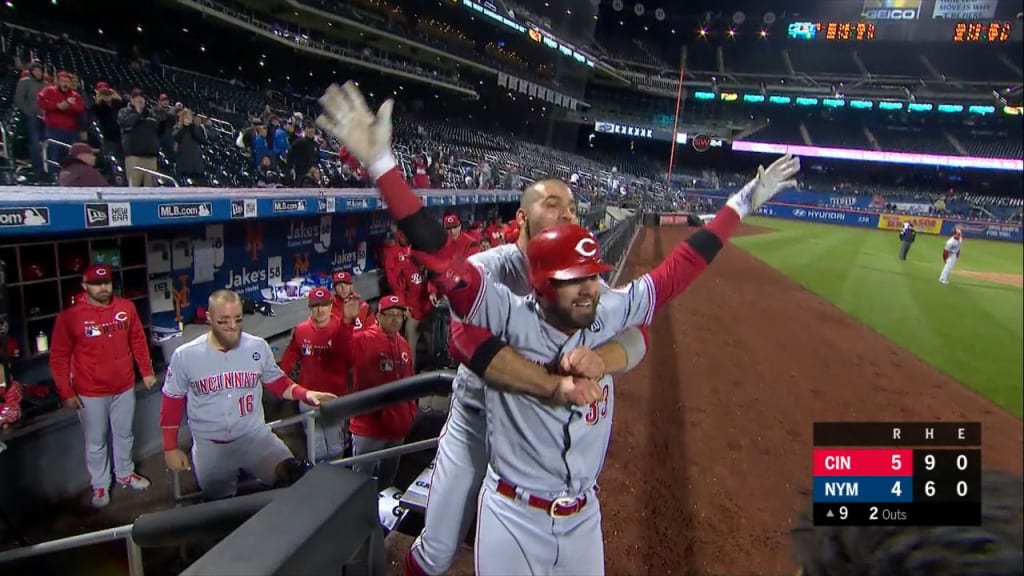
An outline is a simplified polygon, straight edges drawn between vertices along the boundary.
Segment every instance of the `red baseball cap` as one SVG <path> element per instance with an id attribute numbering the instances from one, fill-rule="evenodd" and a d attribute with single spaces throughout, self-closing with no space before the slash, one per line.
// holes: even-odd
<path id="1" fill-rule="evenodd" d="M 101 81 L 96 83 L 95 88 L 95 89 L 99 91 L 106 90 L 110 90 L 110 85 L 106 82 Z"/>
<path id="2" fill-rule="evenodd" d="M 83 275 L 83 281 L 88 284 L 102 284 L 112 282 L 112 271 L 110 267 L 104 264 L 95 264 L 86 269 Z"/>
<path id="3" fill-rule="evenodd" d="M 315 287 L 308 293 L 308 301 L 310 305 L 321 303 L 327 303 L 331 302 L 332 298 L 329 292 L 324 287 Z"/>
<path id="4" fill-rule="evenodd" d="M 378 303 L 378 311 L 383 312 L 395 308 L 407 309 L 407 307 L 403 297 L 396 295 L 389 295 L 381 298 Z"/>
<path id="5" fill-rule="evenodd" d="M 66 70 L 62 70 L 57 73 L 57 78 L 66 78 L 70 79 L 72 78 L 72 74 Z"/>
<path id="6" fill-rule="evenodd" d="M 345 283 L 352 284 L 353 280 L 351 274 L 344 270 L 340 270 L 333 273 L 332 278 L 332 284 Z"/>
<path id="7" fill-rule="evenodd" d="M 462 225 L 458 216 L 453 214 L 444 216 L 443 220 L 444 226 L 447 229 L 457 227 Z"/>

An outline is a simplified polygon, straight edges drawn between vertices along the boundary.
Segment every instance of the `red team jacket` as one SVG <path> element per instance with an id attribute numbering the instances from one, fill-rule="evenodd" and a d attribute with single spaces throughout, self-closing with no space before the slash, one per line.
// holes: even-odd
<path id="1" fill-rule="evenodd" d="M 377 325 L 352 333 L 351 358 L 359 360 L 353 363 L 353 392 L 368 389 L 414 375 L 409 344 L 399 333 L 389 337 Z M 383 440 L 402 440 L 411 428 L 417 409 L 416 401 L 412 400 L 391 405 L 375 412 L 351 417 L 350 430 L 352 434 Z"/>
<path id="2" fill-rule="evenodd" d="M 297 383 L 308 390 L 331 393 L 340 396 L 349 393 L 348 380 L 349 358 L 346 348 L 350 344 L 352 330 L 344 326 L 340 317 L 332 316 L 327 325 L 321 328 L 316 326 L 310 318 L 295 326 L 291 340 L 282 355 L 279 365 L 286 374 L 290 375 L 297 363 L 301 361 Z"/>
<path id="3" fill-rule="evenodd" d="M 110 306 L 95 306 L 84 300 L 61 312 L 57 317 L 53 331 L 49 363 L 59 396 L 63 401 L 76 396 L 99 397 L 116 395 L 132 389 L 137 381 L 132 358 L 144 378 L 154 374 L 146 337 L 135 306 L 132 301 L 114 296 Z"/>
<path id="4" fill-rule="evenodd" d="M 427 172 L 427 166 L 425 162 L 419 159 L 417 159 L 412 162 L 413 176 L 412 180 L 414 189 L 430 188 L 429 176 Z"/>
<path id="5" fill-rule="evenodd" d="M 354 329 L 359 330 L 376 325 L 376 320 L 375 315 L 371 313 L 370 308 L 367 302 L 361 300 L 359 313 L 354 322 Z M 332 316 L 340 320 L 343 316 L 343 309 L 344 301 L 337 294 L 333 294 Z M 359 298 L 358 294 L 353 289 L 352 294 L 354 297 Z"/>
<path id="6" fill-rule="evenodd" d="M 73 90 L 62 93 L 56 85 L 50 85 L 43 88 L 37 95 L 37 102 L 39 109 L 43 112 L 44 122 L 46 126 L 62 130 L 77 132 L 81 115 L 84 111 L 84 102 L 80 94 Z M 70 105 L 64 111 L 57 108 L 58 104 L 65 101 Z"/>
<path id="7" fill-rule="evenodd" d="M 408 305 L 410 316 L 417 321 L 421 321 L 428 317 L 434 308 L 429 296 L 435 291 L 428 280 L 425 272 L 422 268 L 410 255 L 401 262 L 399 274 L 399 289 L 396 293 L 400 294 Z"/>

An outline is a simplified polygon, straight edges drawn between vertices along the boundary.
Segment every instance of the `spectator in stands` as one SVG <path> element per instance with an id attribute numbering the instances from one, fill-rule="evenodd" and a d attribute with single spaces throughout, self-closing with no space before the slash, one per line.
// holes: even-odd
<path id="1" fill-rule="evenodd" d="M 33 169 L 37 175 L 42 175 L 45 171 L 43 163 L 42 144 L 45 131 L 37 96 L 47 85 L 44 78 L 42 63 L 34 59 L 29 65 L 27 75 L 18 80 L 16 87 L 14 102 L 17 109 L 21 112 L 27 137 L 30 158 Z"/>
<path id="2" fill-rule="evenodd" d="M 196 122 L 192 110 L 184 107 L 178 115 L 178 120 L 173 129 L 173 139 L 176 149 L 176 175 L 180 178 L 189 179 L 194 184 L 205 184 L 205 163 L 203 157 L 203 148 L 208 142 L 208 135 L 205 127 Z"/>
<path id="3" fill-rule="evenodd" d="M 117 164 L 123 166 L 124 157 L 121 130 L 117 120 L 118 112 L 126 105 L 120 95 L 105 82 L 98 82 L 95 87 L 95 99 L 90 111 L 98 124 L 101 137 L 101 153 L 108 158 L 112 156 L 116 159 Z"/>
<path id="4" fill-rule="evenodd" d="M 310 173 L 310 169 L 318 165 L 320 157 L 320 148 L 315 138 L 316 134 L 315 126 L 306 126 L 302 132 L 300 137 L 296 138 L 290 147 L 288 153 L 288 165 L 293 169 L 293 176 L 297 182 Z"/>
<path id="5" fill-rule="evenodd" d="M 37 101 L 39 108 L 42 113 L 45 126 L 45 136 L 47 140 L 52 140 L 63 144 L 49 144 L 47 148 L 47 159 L 59 163 L 67 153 L 70 146 L 78 140 L 78 130 L 81 117 L 84 111 L 84 102 L 79 93 L 71 89 L 72 75 L 66 71 L 60 71 L 57 75 L 57 83 L 43 88 L 37 95 Z"/>
<path id="6" fill-rule="evenodd" d="M 154 179 L 151 174 L 137 170 L 136 167 L 155 172 L 158 168 L 157 158 L 160 151 L 159 126 L 162 116 L 159 112 L 147 106 L 145 95 L 141 89 L 136 88 L 131 91 L 129 104 L 118 112 L 118 123 L 122 131 L 122 141 L 125 157 L 125 167 L 130 187 L 154 186 Z"/>
<path id="7" fill-rule="evenodd" d="M 432 160 L 428 169 L 429 184 L 431 189 L 438 189 L 442 188 L 445 172 L 445 168 L 440 159 L 440 154 Z"/>
<path id="8" fill-rule="evenodd" d="M 272 137 L 268 135 L 267 142 L 270 144 L 275 163 L 282 158 L 286 158 L 289 150 L 289 134 L 288 129 L 279 125 L 280 120 L 275 117 L 274 121 L 278 123 L 273 131 Z"/>
<path id="9" fill-rule="evenodd" d="M 269 129 L 263 124 L 254 125 L 254 134 L 252 142 L 253 165 L 259 167 L 267 166 L 271 170 L 277 171 L 276 162 L 272 155 L 272 150 L 268 143 L 267 136 Z"/>
<path id="10" fill-rule="evenodd" d="M 319 188 L 323 186 L 323 178 L 319 166 L 315 165 L 310 167 L 302 177 L 296 184 L 298 187 L 305 188 Z"/>
<path id="11" fill-rule="evenodd" d="M 157 104 L 154 111 L 158 124 L 158 136 L 160 144 L 160 149 L 163 153 L 165 158 L 172 163 L 176 162 L 175 142 L 174 135 L 174 129 L 178 121 L 177 110 L 171 107 L 169 97 L 166 93 L 159 94 Z"/>
<path id="12" fill-rule="evenodd" d="M 80 79 L 76 73 L 71 72 L 71 80 L 70 84 L 71 90 L 80 94 L 83 100 L 83 113 L 79 116 L 78 135 L 78 141 L 87 142 L 89 137 L 87 131 L 90 121 L 88 112 L 91 107 L 88 94 L 81 92 L 81 88 Z"/>
<path id="13" fill-rule="evenodd" d="M 281 175 L 275 171 L 272 165 L 270 155 L 263 155 L 260 165 L 256 168 L 256 174 L 257 186 L 262 187 L 276 187 L 281 185 Z"/>
<path id="14" fill-rule="evenodd" d="M 97 158 L 95 152 L 87 143 L 78 142 L 72 145 L 68 154 L 61 162 L 62 169 L 59 174 L 59 182 L 60 186 L 76 187 L 99 186 L 110 186 L 109 182 L 95 167 Z"/>
<path id="15" fill-rule="evenodd" d="M 412 161 L 412 169 L 413 173 L 412 180 L 412 187 L 415 189 L 421 189 L 428 188 L 430 184 L 427 168 L 427 161 L 425 156 L 421 154 L 417 154 Z"/>
<path id="16" fill-rule="evenodd" d="M 490 189 L 493 185 L 491 178 L 491 170 L 490 165 L 486 159 L 482 157 L 476 168 L 477 182 L 480 189 Z"/>
<path id="17" fill-rule="evenodd" d="M 522 179 L 517 165 L 509 164 L 508 168 L 502 181 L 502 189 L 507 190 L 521 190 L 522 186 Z"/>

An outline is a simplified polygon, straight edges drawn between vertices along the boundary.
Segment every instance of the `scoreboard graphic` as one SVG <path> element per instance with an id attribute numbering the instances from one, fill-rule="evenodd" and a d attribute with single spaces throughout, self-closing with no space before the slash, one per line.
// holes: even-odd
<path id="1" fill-rule="evenodd" d="M 979 526 L 981 521 L 981 423 L 876 423 L 828 422 L 814 424 L 813 485 L 814 523 L 819 526 Z"/>

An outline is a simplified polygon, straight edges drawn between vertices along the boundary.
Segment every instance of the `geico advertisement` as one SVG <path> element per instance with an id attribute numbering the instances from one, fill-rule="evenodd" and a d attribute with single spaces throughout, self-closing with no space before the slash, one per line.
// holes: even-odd
<path id="1" fill-rule="evenodd" d="M 919 19 L 921 12 L 921 0 L 865 0 L 861 14 L 861 19 L 877 21 L 902 20 L 915 20 Z"/>

